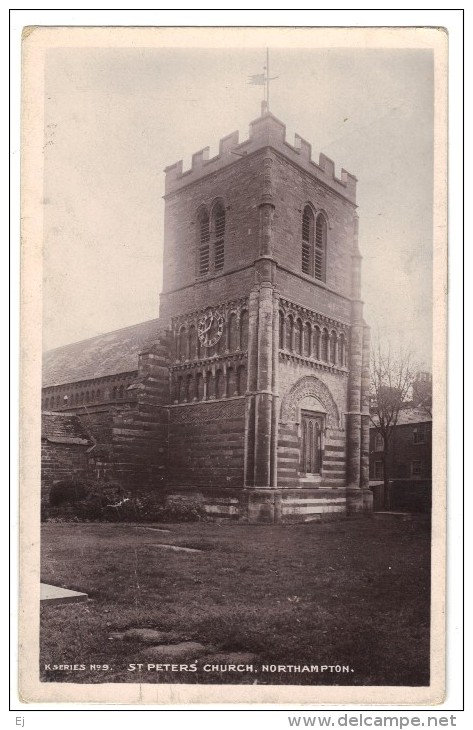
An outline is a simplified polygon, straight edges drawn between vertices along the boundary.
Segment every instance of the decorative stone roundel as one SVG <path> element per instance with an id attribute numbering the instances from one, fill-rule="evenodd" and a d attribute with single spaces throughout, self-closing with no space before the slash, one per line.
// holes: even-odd
<path id="1" fill-rule="evenodd" d="M 327 427 L 337 430 L 340 426 L 340 421 L 338 409 L 333 397 L 328 387 L 320 380 L 314 376 L 304 376 L 293 385 L 283 398 L 281 404 L 280 421 L 285 423 L 298 421 L 298 407 L 301 401 L 306 397 L 311 396 L 315 398 L 320 402 L 327 414 Z"/>

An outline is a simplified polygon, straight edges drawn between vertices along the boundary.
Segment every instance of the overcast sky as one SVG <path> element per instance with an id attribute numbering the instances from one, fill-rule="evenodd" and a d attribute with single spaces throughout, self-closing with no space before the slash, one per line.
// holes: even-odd
<path id="1" fill-rule="evenodd" d="M 263 88 L 246 84 L 249 75 L 263 72 L 265 49 L 157 49 L 149 48 L 63 48 L 48 50 L 46 65 L 44 187 L 44 349 L 48 349 L 157 316 L 162 267 L 164 167 L 182 158 L 187 169 L 192 153 L 208 145 L 211 156 L 217 152 L 219 139 L 238 128 L 241 142 L 248 136 L 248 123 L 259 115 Z M 271 111 L 286 124 L 288 141 L 292 143 L 295 131 L 311 143 L 315 161 L 321 150 L 335 161 L 337 175 L 342 167 L 357 176 L 365 316 L 374 333 L 395 342 L 413 342 L 417 358 L 430 368 L 432 311 L 433 56 L 430 50 L 272 49 L 270 56 L 271 75 L 280 77 L 271 85 Z"/>

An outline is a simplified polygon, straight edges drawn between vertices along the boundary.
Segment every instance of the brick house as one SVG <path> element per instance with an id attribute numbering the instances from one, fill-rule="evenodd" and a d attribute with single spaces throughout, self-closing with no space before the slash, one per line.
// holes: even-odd
<path id="1" fill-rule="evenodd" d="M 240 143 L 237 132 L 221 139 L 217 156 L 209 159 L 207 148 L 192 155 L 192 168 L 184 172 L 181 161 L 165 169 L 164 286 L 160 301 L 160 319 L 47 352 L 45 374 L 44 406 L 82 415 L 102 450 L 102 465 L 128 484 L 144 484 L 170 494 L 199 496 L 211 516 L 258 522 L 298 521 L 371 511 L 372 499 L 369 483 L 369 329 L 363 319 L 361 295 L 361 258 L 357 242 L 356 178 L 344 170 L 337 178 L 333 162 L 323 154 L 314 163 L 309 143 L 297 136 L 293 145 L 286 140 L 285 125 L 263 108 L 261 116 L 250 124 L 249 138 Z"/>
<path id="2" fill-rule="evenodd" d="M 370 484 L 374 492 L 375 509 L 382 509 L 386 507 L 393 510 L 408 511 L 429 511 L 431 502 L 432 466 L 432 417 L 430 409 L 420 406 L 410 405 L 400 410 L 397 423 L 393 430 L 387 464 L 390 485 L 385 504 L 381 504 L 380 500 L 377 496 L 377 488 L 383 483 L 384 475 L 383 448 L 383 440 L 373 423 L 370 428 Z"/>

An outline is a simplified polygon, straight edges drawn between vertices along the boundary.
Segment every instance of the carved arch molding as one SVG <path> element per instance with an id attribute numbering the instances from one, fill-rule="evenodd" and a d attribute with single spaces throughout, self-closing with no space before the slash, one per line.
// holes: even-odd
<path id="1" fill-rule="evenodd" d="M 283 398 L 281 404 L 280 420 L 282 423 L 295 422 L 298 420 L 298 405 L 306 397 L 311 396 L 315 398 L 320 402 L 327 414 L 327 427 L 334 429 L 341 428 L 340 419 L 338 408 L 332 395 L 328 387 L 319 379 L 314 376 L 304 376 L 293 385 Z"/>

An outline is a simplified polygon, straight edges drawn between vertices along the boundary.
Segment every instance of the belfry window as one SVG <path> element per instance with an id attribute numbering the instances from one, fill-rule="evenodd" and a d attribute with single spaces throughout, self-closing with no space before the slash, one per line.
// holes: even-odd
<path id="1" fill-rule="evenodd" d="M 224 269 L 225 261 L 225 242 L 226 214 L 223 202 L 217 201 L 213 207 L 210 216 L 203 205 L 199 211 L 197 219 L 198 221 L 197 234 L 198 238 L 197 245 L 197 276 L 201 277 L 220 272 Z"/>
<path id="2" fill-rule="evenodd" d="M 314 262 L 314 277 L 320 280 L 325 280 L 325 263 L 326 255 L 327 233 L 327 223 L 323 214 L 319 213 L 316 220 L 315 229 L 315 239 Z"/>
<path id="3" fill-rule="evenodd" d="M 310 207 L 306 206 L 304 209 L 302 219 L 302 272 L 309 275 L 312 275 L 313 265 L 314 233 L 314 218 L 313 213 Z"/>
<path id="4" fill-rule="evenodd" d="M 207 274 L 210 268 L 210 231 L 209 218 L 206 211 L 202 211 L 199 218 L 199 248 L 198 271 L 200 276 Z"/>
<path id="5" fill-rule="evenodd" d="M 215 271 L 219 271 L 224 268 L 225 246 L 224 242 L 225 230 L 225 211 L 223 206 L 220 202 L 214 209 L 213 217 L 214 249 L 214 267 Z"/>

